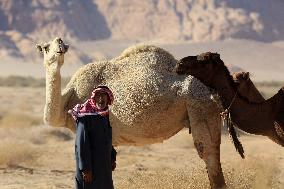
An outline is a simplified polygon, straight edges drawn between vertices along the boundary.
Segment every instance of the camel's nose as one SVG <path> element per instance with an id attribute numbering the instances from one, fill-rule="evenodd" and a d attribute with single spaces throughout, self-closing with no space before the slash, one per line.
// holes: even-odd
<path id="1" fill-rule="evenodd" d="M 68 44 L 64 44 L 65 53 L 66 52 L 67 52 L 69 48 L 69 45 Z"/>

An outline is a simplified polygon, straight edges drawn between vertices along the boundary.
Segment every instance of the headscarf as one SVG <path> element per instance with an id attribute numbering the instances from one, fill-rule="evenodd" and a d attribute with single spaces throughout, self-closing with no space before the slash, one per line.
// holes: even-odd
<path id="1" fill-rule="evenodd" d="M 101 85 L 96 87 L 93 89 L 91 96 L 85 103 L 81 104 L 77 104 L 74 108 L 69 110 L 68 112 L 68 114 L 69 112 L 76 121 L 77 117 L 82 117 L 86 115 L 95 115 L 108 116 L 109 114 L 109 110 L 108 106 L 104 109 L 100 109 L 96 107 L 96 103 L 94 99 L 96 93 L 101 92 L 105 92 L 108 96 L 108 105 L 110 105 L 113 103 L 114 97 L 112 91 L 106 86 Z"/>

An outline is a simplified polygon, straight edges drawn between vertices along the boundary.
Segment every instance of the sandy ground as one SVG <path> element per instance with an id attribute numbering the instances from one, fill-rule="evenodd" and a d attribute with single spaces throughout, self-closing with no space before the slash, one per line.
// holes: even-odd
<path id="1" fill-rule="evenodd" d="M 56 130 L 51 128 L 37 127 L 33 127 L 28 129 L 12 129 L 7 133 L 7 129 L 0 129 L 1 141 L 1 149 L 0 188 L 14 189 L 23 188 L 73 188 L 74 168 L 74 138 L 72 134 L 65 130 Z M 209 188 L 209 184 L 206 173 L 205 167 L 203 161 L 199 159 L 193 145 L 191 137 L 185 129 L 164 143 L 151 145 L 142 147 L 118 147 L 118 166 L 113 175 L 115 187 L 120 189 L 131 188 L 160 189 L 175 188 L 179 189 L 184 188 Z M 235 151 L 233 146 L 227 136 L 222 136 L 221 161 L 227 184 L 230 188 L 256 188 L 254 189 L 280 188 L 284 187 L 283 171 L 284 165 L 284 153 L 282 148 L 262 137 L 240 137 L 246 151 L 246 159 L 243 161 Z"/>
<path id="2" fill-rule="evenodd" d="M 74 156 L 74 134 L 68 130 L 63 128 L 52 128 L 44 126 L 40 123 L 45 97 L 44 88 L 8 88 L 0 87 L 0 101 L 2 108 L 0 116 L 0 189 L 18 189 L 73 188 L 75 163 Z M 117 147 L 118 152 L 117 167 L 113 174 L 115 188 L 119 189 L 123 189 L 127 188 L 132 189 L 158 189 L 209 188 L 209 184 L 204 163 L 198 156 L 193 144 L 192 138 L 186 129 L 180 132 L 176 135 L 163 143 L 150 145 L 142 147 L 126 147 L 128 146 Z M 242 160 L 235 150 L 232 143 L 227 135 L 223 135 L 221 149 L 221 162 L 227 185 L 231 188 L 243 189 L 247 188 L 263 189 L 272 188 L 279 189 L 284 188 L 284 153 L 283 148 L 273 143 L 264 137 L 254 136 L 242 136 L 240 139 L 244 146 L 246 158 Z M 23 112 L 26 116 L 23 118 L 19 112 Z"/>

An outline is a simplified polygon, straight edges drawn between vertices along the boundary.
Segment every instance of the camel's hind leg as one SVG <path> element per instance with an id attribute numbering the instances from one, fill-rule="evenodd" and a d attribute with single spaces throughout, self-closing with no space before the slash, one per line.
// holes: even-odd
<path id="1" fill-rule="evenodd" d="M 220 154 L 221 132 L 220 118 L 216 104 L 212 102 L 206 102 L 202 103 L 199 101 L 197 102 L 191 102 L 187 104 L 187 108 L 190 120 L 192 134 L 195 146 L 198 152 L 199 157 L 205 161 L 208 175 L 210 182 L 211 188 L 225 188 L 226 186 L 220 162 Z"/>

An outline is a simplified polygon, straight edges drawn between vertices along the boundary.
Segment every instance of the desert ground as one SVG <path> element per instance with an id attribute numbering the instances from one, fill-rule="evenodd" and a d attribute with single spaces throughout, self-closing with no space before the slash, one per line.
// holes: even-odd
<path id="1" fill-rule="evenodd" d="M 42 115 L 45 98 L 45 91 L 44 87 L 0 87 L 0 101 L 2 110 L 0 116 L 0 189 L 22 189 L 73 188 L 74 172 L 75 167 L 74 152 L 74 143 L 75 135 L 70 131 L 63 128 L 53 128 L 43 125 L 42 120 Z M 113 177 L 115 188 L 120 189 L 128 188 L 133 189 L 141 188 L 146 189 L 172 189 L 195 188 L 201 189 L 210 188 L 204 163 L 198 156 L 193 144 L 192 138 L 186 128 L 168 140 L 162 143 L 139 147 L 127 146 L 117 147 L 118 154 L 117 159 L 117 168 L 113 173 Z M 241 135 L 240 139 L 243 144 L 246 156 L 244 160 L 239 156 L 225 131 L 222 136 L 221 153 L 221 162 L 227 185 L 231 188 L 242 189 L 250 188 L 261 189 L 273 188 L 279 189 L 284 187 L 284 152 L 282 148 L 264 137 L 258 136 Z"/>

